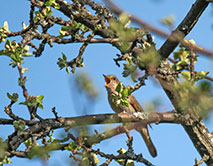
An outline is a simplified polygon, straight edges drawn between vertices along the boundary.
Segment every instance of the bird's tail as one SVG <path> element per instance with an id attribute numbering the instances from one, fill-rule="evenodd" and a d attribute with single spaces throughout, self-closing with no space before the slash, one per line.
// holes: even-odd
<path id="1" fill-rule="evenodd" d="M 143 138 L 150 153 L 152 157 L 156 157 L 157 156 L 157 152 L 155 147 L 150 137 L 147 127 L 141 127 L 139 128 L 139 127 L 135 129 L 140 133 Z"/>

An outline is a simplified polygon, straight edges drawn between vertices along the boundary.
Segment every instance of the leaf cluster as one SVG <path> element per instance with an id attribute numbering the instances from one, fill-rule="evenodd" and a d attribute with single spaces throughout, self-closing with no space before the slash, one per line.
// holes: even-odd
<path id="1" fill-rule="evenodd" d="M 73 59 L 72 61 L 68 62 L 67 59 L 66 55 L 63 53 L 62 54 L 62 58 L 58 58 L 57 65 L 59 66 L 60 70 L 64 68 L 66 68 L 66 72 L 69 74 L 70 72 L 69 67 L 73 68 L 71 71 L 73 74 L 75 70 L 73 69 L 76 67 L 84 67 L 84 62 L 83 64 L 84 59 L 82 57 Z"/>
<path id="2" fill-rule="evenodd" d="M 212 84 L 211 86 L 210 82 L 204 81 L 197 85 L 194 85 L 192 82 L 188 81 L 185 80 L 175 87 L 180 93 L 181 91 L 181 101 L 179 101 L 179 105 L 181 109 L 186 110 L 196 110 L 195 114 L 199 115 L 199 117 L 206 118 L 210 110 L 213 110 L 213 106 L 212 105 L 213 101 L 212 92 Z"/>
<path id="3" fill-rule="evenodd" d="M 21 120 L 15 120 L 13 123 L 13 125 L 16 131 L 20 132 L 24 131 L 25 127 L 25 121 Z"/>
<path id="4" fill-rule="evenodd" d="M 19 96 L 18 95 L 17 93 L 13 93 L 11 96 L 11 94 L 7 92 L 7 96 L 10 100 L 14 102 L 18 101 Z"/>
<path id="5" fill-rule="evenodd" d="M 11 32 L 9 30 L 8 22 L 6 21 L 5 20 L 3 27 L 0 27 L 0 43 L 5 41 L 5 38 L 7 38 L 7 33 Z"/>
<path id="6" fill-rule="evenodd" d="M 113 90 L 112 97 L 112 102 L 116 104 L 116 106 L 119 106 L 120 104 L 125 106 L 128 107 L 129 105 L 128 99 L 127 101 L 129 95 L 131 94 L 131 90 L 128 88 L 124 88 L 121 81 L 120 83 L 119 81 L 119 83 L 116 88 L 114 92 Z"/>
<path id="7" fill-rule="evenodd" d="M 19 103 L 25 105 L 26 105 L 30 107 L 34 107 L 37 106 L 42 109 L 43 109 L 43 105 L 42 104 L 44 96 L 42 95 L 38 95 L 40 96 L 29 96 L 26 101 L 22 102 Z"/>
<path id="8" fill-rule="evenodd" d="M 177 71 L 184 69 L 184 67 L 189 65 L 190 63 L 191 56 L 190 55 L 190 51 L 186 48 L 181 45 L 180 44 L 180 48 L 178 49 L 179 50 L 173 53 L 174 57 L 174 58 L 177 62 L 173 65 L 173 69 Z M 198 60 L 197 58 L 200 56 L 196 54 L 194 57 L 194 61 L 192 62 L 196 63 Z"/>
<path id="9" fill-rule="evenodd" d="M 47 0 L 44 5 L 47 6 L 51 6 L 55 8 L 56 9 L 60 9 L 60 5 L 59 4 L 54 1 L 56 0 Z"/>
<path id="10" fill-rule="evenodd" d="M 35 11 L 35 17 L 33 18 L 34 22 L 37 22 L 43 19 L 48 16 L 52 15 L 53 12 L 52 11 L 51 7 L 45 7 L 45 9 L 44 7 L 42 11 Z"/>
<path id="11" fill-rule="evenodd" d="M 127 14 L 123 13 L 119 16 L 118 20 L 114 19 L 115 18 L 110 19 L 109 24 L 110 24 L 109 29 L 110 30 L 112 31 L 119 37 L 120 41 L 120 49 L 122 53 L 128 52 L 131 46 L 129 44 L 130 41 L 134 41 L 138 36 L 143 36 L 145 33 L 145 31 L 142 31 L 137 28 L 128 27 L 130 23 L 129 16 Z"/>
<path id="12" fill-rule="evenodd" d="M 5 55 L 10 57 L 11 59 L 10 65 L 12 65 L 12 67 L 16 67 L 18 65 L 16 64 L 21 64 L 25 63 L 23 61 L 23 57 L 28 57 L 33 55 L 29 52 L 29 46 L 27 46 L 23 47 L 25 48 L 21 47 L 14 39 L 11 43 L 8 39 L 5 44 L 5 48 L 2 50 L 0 50 L 0 55 Z"/>
<path id="13" fill-rule="evenodd" d="M 89 31 L 92 30 L 83 24 L 76 22 L 78 21 L 72 20 L 74 21 L 70 21 L 67 25 L 64 25 L 60 28 L 59 33 L 60 33 L 59 37 L 61 37 L 61 38 L 65 36 L 71 35 L 74 36 L 74 35 L 83 33 L 84 35 L 84 33 Z"/>

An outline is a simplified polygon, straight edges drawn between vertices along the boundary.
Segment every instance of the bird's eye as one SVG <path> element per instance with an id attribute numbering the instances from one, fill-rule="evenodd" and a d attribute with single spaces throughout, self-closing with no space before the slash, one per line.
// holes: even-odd
<path id="1" fill-rule="evenodd" d="M 114 77 L 112 77 L 112 80 L 116 80 L 116 78 Z"/>

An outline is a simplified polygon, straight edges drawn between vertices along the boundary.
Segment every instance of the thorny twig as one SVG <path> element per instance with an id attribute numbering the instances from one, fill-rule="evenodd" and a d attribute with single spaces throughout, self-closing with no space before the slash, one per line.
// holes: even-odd
<path id="1" fill-rule="evenodd" d="M 132 94 L 135 90 L 136 90 L 140 88 L 141 86 L 145 85 L 145 80 L 148 78 L 149 74 L 146 70 L 145 73 L 145 75 L 139 78 L 139 81 L 141 81 L 134 86 L 127 86 L 127 89 L 128 87 L 131 91 Z"/>

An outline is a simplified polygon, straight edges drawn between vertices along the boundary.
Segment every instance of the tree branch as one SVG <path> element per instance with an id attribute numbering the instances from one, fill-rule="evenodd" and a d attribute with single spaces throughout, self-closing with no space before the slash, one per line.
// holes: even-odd
<path id="1" fill-rule="evenodd" d="M 39 133 L 44 130 L 48 128 L 50 129 L 48 130 L 67 127 L 71 128 L 77 126 L 89 125 L 98 124 L 122 123 L 124 123 L 136 122 L 140 125 L 146 125 L 152 123 L 184 123 L 184 117 L 180 116 L 180 115 L 173 111 L 169 111 L 171 112 L 160 113 L 154 112 L 149 114 L 143 113 L 137 115 L 122 113 L 117 115 L 115 114 L 105 114 L 89 115 L 77 117 L 71 117 L 65 118 L 61 117 L 56 120 L 57 119 L 45 119 L 42 121 L 34 121 L 34 125 L 26 129 L 20 134 L 11 136 L 7 141 L 10 150 L 16 150 L 22 142 L 23 142 L 32 136 L 32 134 Z M 4 122 L 4 125 L 7 121 L 3 119 L 0 119 L 0 122 Z M 7 124 L 11 124 L 10 120 Z M 132 129 L 131 126 L 130 124 L 130 128 Z"/>
<path id="2" fill-rule="evenodd" d="M 161 85 L 175 108 L 180 114 L 184 114 L 192 117 L 187 120 L 188 124 L 182 124 L 182 125 L 189 136 L 195 147 L 202 157 L 208 154 L 209 158 L 206 162 L 207 166 L 213 163 L 213 143 L 211 140 L 211 135 L 207 128 L 202 121 L 201 122 L 198 116 L 197 117 L 198 108 L 189 106 L 185 106 L 181 107 L 179 103 L 184 99 L 183 94 L 175 88 L 179 83 L 175 75 L 172 75 L 173 71 L 169 64 L 167 59 L 163 59 L 160 63 L 158 70 L 158 72 L 165 76 L 164 78 L 158 77 Z M 180 32 L 183 36 L 182 35 L 182 39 L 189 33 L 196 23 L 198 19 L 202 13 L 208 5 L 208 2 L 201 0 L 197 0 L 192 7 L 184 19 L 177 28 L 170 36 L 170 37 L 175 35 Z M 166 42 L 162 45 L 159 51 L 161 58 L 167 58 L 170 54 L 176 47 L 178 45 L 178 41 L 173 41 L 168 38 Z"/>
<path id="3" fill-rule="evenodd" d="M 169 57 L 168 56 L 168 60 L 173 63 L 174 63 L 174 64 L 178 62 L 176 60 Z M 210 81 L 213 81 L 213 78 L 208 76 L 205 76 L 205 80 L 206 79 Z M 190 70 L 189 66 L 185 66 L 187 67 L 185 67 L 183 68 L 189 71 Z M 195 71 L 194 71 L 195 74 L 199 72 Z"/>
<path id="4" fill-rule="evenodd" d="M 198 19 L 204 10 L 208 5 L 209 2 L 201 0 L 199 0 L 194 4 L 188 14 L 175 31 L 173 31 L 171 35 L 168 34 L 144 21 L 133 15 L 130 15 L 129 18 L 131 20 L 137 24 L 154 33 L 162 37 L 167 38 L 168 38 L 166 42 L 164 43 L 163 47 L 160 48 L 160 54 L 164 55 L 164 58 L 168 57 L 177 46 L 180 41 L 182 45 L 192 48 L 195 51 L 211 57 L 213 57 L 213 52 L 204 48 L 200 46 L 193 47 L 195 46 L 191 46 L 184 40 L 183 40 L 185 36 L 189 33 L 198 20 Z M 109 4 L 112 10 L 117 14 L 126 13 L 125 11 L 121 9 L 111 1 L 109 0 L 103 0 L 108 4 Z M 193 20 L 195 21 L 190 21 Z"/>
<path id="5" fill-rule="evenodd" d="M 160 48 L 159 52 L 162 58 L 166 58 L 172 53 L 179 43 L 181 41 L 184 46 L 185 46 L 186 42 L 182 41 L 186 35 L 190 32 L 197 22 L 199 18 L 208 5 L 210 3 L 204 0 L 197 0 L 192 6 L 192 7 L 183 20 L 178 26 L 172 33 Z M 195 47 L 193 50 L 199 52 L 203 50 L 201 49 L 200 51 L 200 49 Z M 179 39 L 180 40 L 170 40 L 175 37 Z M 209 56 L 213 57 L 213 55 L 211 52 L 210 54 L 208 53 Z M 209 51 L 205 51 L 206 53 Z"/>

